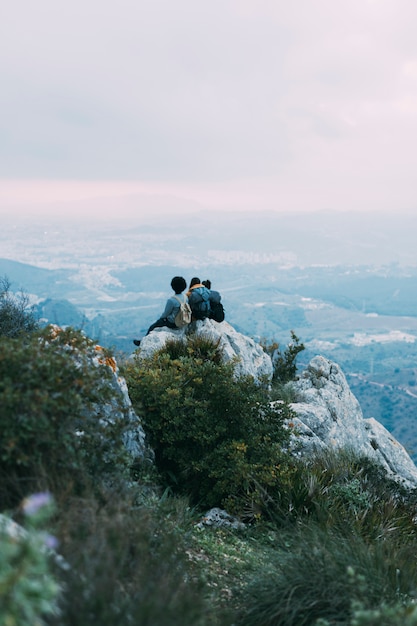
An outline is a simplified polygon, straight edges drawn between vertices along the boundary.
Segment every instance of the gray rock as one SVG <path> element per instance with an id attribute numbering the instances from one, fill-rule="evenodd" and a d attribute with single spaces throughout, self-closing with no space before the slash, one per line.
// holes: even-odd
<path id="1" fill-rule="evenodd" d="M 200 522 L 196 525 L 198 528 L 202 528 L 206 526 L 209 526 L 217 528 L 226 528 L 239 529 L 241 530 L 245 528 L 245 524 L 239 521 L 239 520 L 222 509 L 216 507 L 209 510 L 203 517 Z"/>
<path id="2" fill-rule="evenodd" d="M 135 354 L 135 358 L 146 358 L 164 346 L 168 340 L 174 338 L 186 340 L 190 332 L 208 336 L 219 343 L 222 348 L 225 362 L 236 361 L 235 370 L 236 376 L 250 375 L 256 380 L 264 379 L 270 382 L 272 378 L 273 368 L 270 356 L 266 354 L 262 347 L 252 339 L 238 332 L 226 321 L 219 323 L 212 320 L 208 319 L 192 323 L 189 328 L 174 330 L 166 328 L 157 328 L 142 339 L 140 347 Z"/>
<path id="3" fill-rule="evenodd" d="M 3 534 L 9 538 L 17 541 L 18 540 L 27 536 L 27 531 L 21 526 L 14 521 L 5 514 L 0 514 L 0 536 Z"/>
<path id="4" fill-rule="evenodd" d="M 84 361 L 93 367 L 105 368 L 111 373 L 109 384 L 113 393 L 113 397 L 110 401 L 106 399 L 95 404 L 92 410 L 97 419 L 102 419 L 114 423 L 118 420 L 127 420 L 127 426 L 123 434 L 123 444 L 133 460 L 153 458 L 153 452 L 147 445 L 141 422 L 134 410 L 130 399 L 126 382 L 121 375 L 115 358 L 107 355 L 106 351 L 99 345 L 92 345 L 83 353 L 71 346 L 64 347 L 70 357 L 81 366 Z M 52 325 L 51 341 L 63 331 L 58 325 Z M 78 430 L 77 435 L 82 436 L 83 432 Z"/>
<path id="5" fill-rule="evenodd" d="M 98 414 L 110 420 L 124 419 L 126 415 L 128 419 L 128 426 L 123 435 L 123 440 L 125 448 L 133 460 L 148 458 L 153 458 L 153 453 L 147 445 L 145 434 L 139 418 L 133 408 L 129 395 L 126 380 L 120 374 L 118 366 L 114 358 L 106 358 L 102 356 L 101 346 L 97 346 L 94 361 L 95 366 L 105 366 L 109 367 L 112 373 L 110 384 L 114 392 L 114 397 L 113 401 L 104 403 L 96 408 Z"/>
<path id="6" fill-rule="evenodd" d="M 343 373 L 338 365 L 321 356 L 316 356 L 311 361 L 299 379 L 291 384 L 299 399 L 291 405 L 297 416 L 291 425 L 298 434 L 293 439 L 294 451 L 301 456 L 311 455 L 320 450 L 333 449 L 348 449 L 359 455 L 364 455 L 374 460 L 384 467 L 390 477 L 408 488 L 417 488 L 417 468 L 402 445 L 374 418 L 364 419 L 359 403 L 351 391 Z"/>

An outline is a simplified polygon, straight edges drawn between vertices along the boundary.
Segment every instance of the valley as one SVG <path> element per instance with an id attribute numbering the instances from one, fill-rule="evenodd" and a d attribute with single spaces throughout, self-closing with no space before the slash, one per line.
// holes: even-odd
<path id="1" fill-rule="evenodd" d="M 213 220 L 206 213 L 191 220 L 170 220 L 155 224 L 150 217 L 140 222 L 120 224 L 111 220 L 95 223 L 65 220 L 21 222 L 9 218 L 0 233 L 0 275 L 9 277 L 14 291 L 22 289 L 28 294 L 39 320 L 82 328 L 91 337 L 122 355 L 130 355 L 134 349 L 132 338 L 141 336 L 162 311 L 170 290 L 169 284 L 173 275 L 183 275 L 188 282 L 193 275 L 211 279 L 214 288 L 221 292 L 227 320 L 239 331 L 258 340 L 287 345 L 292 329 L 307 348 L 299 356 L 299 370 L 318 353 L 338 363 L 345 373 L 366 417 L 374 417 L 383 423 L 413 455 L 417 448 L 414 421 L 417 417 L 417 394 L 415 382 L 417 367 L 417 264 L 408 230 L 400 238 L 393 223 L 389 222 L 367 238 L 359 223 L 332 222 L 328 215 L 314 221 L 311 216 L 301 223 L 288 216 L 280 219 L 268 214 L 260 221 L 245 215 Z M 387 241 L 389 228 L 392 236 L 389 247 Z"/>

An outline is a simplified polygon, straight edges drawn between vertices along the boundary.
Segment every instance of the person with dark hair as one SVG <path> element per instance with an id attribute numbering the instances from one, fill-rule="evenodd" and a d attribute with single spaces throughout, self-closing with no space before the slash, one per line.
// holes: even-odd
<path id="1" fill-rule="evenodd" d="M 182 293 L 185 289 L 187 285 L 185 279 L 182 277 L 176 276 L 171 281 L 171 286 L 175 294 L 169 298 L 166 303 L 165 309 L 160 318 L 150 326 L 146 334 L 147 335 L 156 328 L 163 327 L 167 327 L 171 329 L 178 329 L 175 319 L 180 310 L 181 303 L 188 303 L 187 296 Z M 140 346 L 140 340 L 134 338 L 133 342 L 136 346 Z"/>
<path id="2" fill-rule="evenodd" d="M 198 277 L 191 278 L 189 289 L 187 293 L 189 304 L 191 308 L 193 320 L 202 320 L 210 317 L 210 290 L 204 285 L 203 285 Z"/>
<path id="3" fill-rule="evenodd" d="M 214 320 L 218 322 L 222 322 L 225 317 L 224 309 L 221 300 L 221 296 L 219 292 L 211 289 L 211 281 L 207 279 L 201 283 L 210 291 L 210 295 L 209 299 L 211 312 L 209 317 Z"/>

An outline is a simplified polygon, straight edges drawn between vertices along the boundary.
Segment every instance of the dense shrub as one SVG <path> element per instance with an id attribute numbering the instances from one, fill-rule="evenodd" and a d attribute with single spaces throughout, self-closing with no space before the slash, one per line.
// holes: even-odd
<path id="1" fill-rule="evenodd" d="M 1 429 L 0 452 L 0 508 L 11 506 L 31 492 L 48 489 L 56 495 L 85 487 L 90 480 L 101 481 L 108 475 L 118 473 L 126 466 L 121 436 L 125 423 L 123 418 L 114 421 L 103 409 L 105 402 L 117 402 L 109 382 L 112 374 L 103 357 L 103 366 L 94 366 L 93 361 L 97 355 L 94 344 L 79 332 L 69 329 L 58 333 L 53 329 L 47 329 L 38 335 L 28 336 L 23 339 L 3 339 L 0 345 L 0 415 Z"/>
<path id="2" fill-rule="evenodd" d="M 180 493 L 190 494 L 192 502 L 205 506 L 223 506 L 242 513 L 244 508 L 250 516 L 260 514 L 267 506 L 269 489 L 276 489 L 285 473 L 287 458 L 283 450 L 289 438 L 289 433 L 283 422 L 292 414 L 285 402 L 272 407 L 268 401 L 266 392 L 250 377 L 235 378 L 233 363 L 224 363 L 217 345 L 202 336 L 190 336 L 187 342 L 169 342 L 166 347 L 146 359 L 137 358 L 135 362 L 127 366 L 125 373 L 132 402 L 141 416 L 164 483 Z"/>
<path id="3" fill-rule="evenodd" d="M 18 294 L 12 294 L 10 290 L 11 284 L 7 277 L 0 277 L 0 336 L 5 337 L 16 337 L 21 334 L 33 331 L 37 328 L 37 322 L 32 312 L 28 307 L 29 301 L 27 296 L 22 291 Z"/>

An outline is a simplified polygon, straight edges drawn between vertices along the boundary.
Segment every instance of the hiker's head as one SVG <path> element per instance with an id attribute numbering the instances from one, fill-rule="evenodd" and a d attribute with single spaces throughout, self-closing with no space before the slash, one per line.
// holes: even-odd
<path id="1" fill-rule="evenodd" d="M 200 284 L 200 279 L 197 277 L 193 277 L 190 282 L 190 288 L 198 284 Z"/>
<path id="2" fill-rule="evenodd" d="M 171 284 L 172 289 L 173 289 L 176 294 L 182 293 L 186 287 L 186 282 L 184 278 L 182 277 L 177 276 L 172 279 Z"/>
<path id="3" fill-rule="evenodd" d="M 207 279 L 208 280 L 203 281 L 202 283 L 207 289 L 211 289 L 211 281 Z"/>

